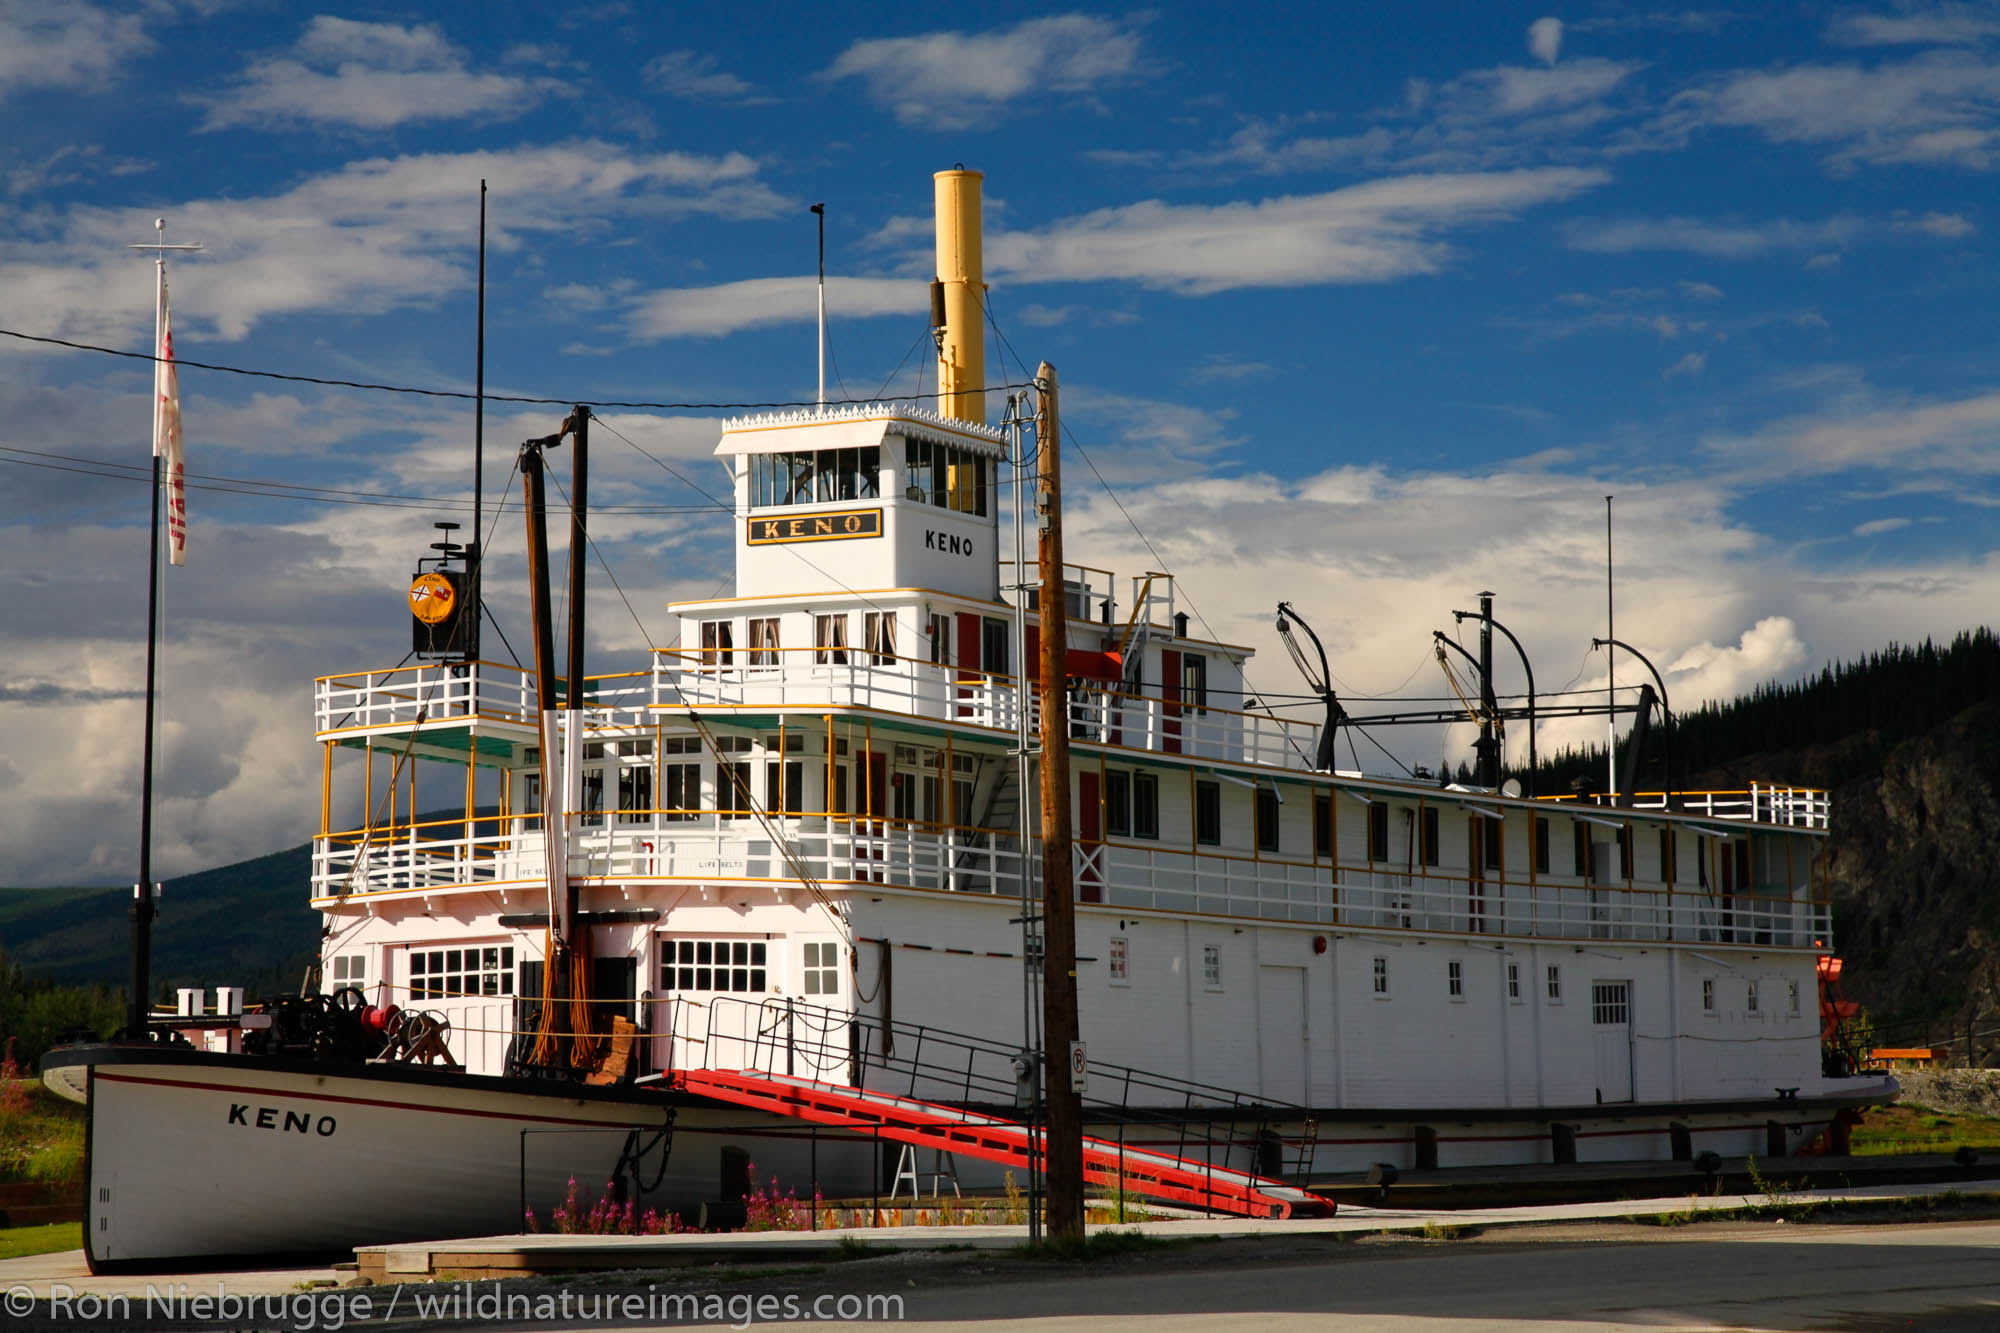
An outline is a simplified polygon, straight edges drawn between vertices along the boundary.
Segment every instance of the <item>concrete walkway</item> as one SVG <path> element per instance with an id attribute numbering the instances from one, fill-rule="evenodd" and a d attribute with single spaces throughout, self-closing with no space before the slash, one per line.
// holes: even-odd
<path id="1" fill-rule="evenodd" d="M 380 1282 L 499 1278 L 595 1270 L 781 1264 L 822 1260 L 856 1243 L 877 1250 L 929 1250 L 948 1246 L 1003 1252 L 1026 1242 L 1025 1225 L 859 1228 L 811 1232 L 696 1233 L 664 1236 L 505 1235 L 435 1242 L 362 1247 L 356 1251 L 357 1268 L 242 1268 L 149 1275 L 90 1276 L 79 1251 L 0 1261 L 0 1293 L 27 1292 L 44 1301 L 53 1293 L 144 1296 L 182 1283 L 196 1293 L 222 1288 L 243 1295 L 294 1292 L 316 1284 L 330 1286 L 362 1276 Z M 1343 1207 L 1334 1217 L 1298 1219 L 1177 1218 L 1095 1230 L 1132 1230 L 1162 1238 L 1194 1239 L 1327 1233 L 1420 1232 L 1430 1228 L 1492 1228 L 1721 1211 L 1770 1203 L 1773 1196 L 1757 1194 L 1667 1198 L 1464 1210 Z M 1777 1197 L 1786 1202 L 1871 1202 L 1946 1194 L 2000 1199 L 1999 1180 L 1787 1192 Z"/>

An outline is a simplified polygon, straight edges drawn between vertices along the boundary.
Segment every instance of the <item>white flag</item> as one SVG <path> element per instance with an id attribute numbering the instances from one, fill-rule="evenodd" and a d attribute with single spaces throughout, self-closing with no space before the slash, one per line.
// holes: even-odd
<path id="1" fill-rule="evenodd" d="M 156 400 L 154 455 L 163 458 L 168 487 L 167 523 L 170 564 L 177 566 L 184 565 L 187 532 L 182 427 L 166 288 L 163 281 L 161 289 L 161 339 L 156 366 Z"/>

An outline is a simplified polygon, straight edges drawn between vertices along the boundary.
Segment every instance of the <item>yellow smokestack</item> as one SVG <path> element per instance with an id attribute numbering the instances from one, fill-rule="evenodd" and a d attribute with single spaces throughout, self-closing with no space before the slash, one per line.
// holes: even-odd
<path id="1" fill-rule="evenodd" d="M 984 424 L 984 326 L 981 239 L 981 172 L 961 168 L 935 173 L 936 274 L 942 286 L 944 315 L 938 362 L 939 414 L 948 418 Z"/>

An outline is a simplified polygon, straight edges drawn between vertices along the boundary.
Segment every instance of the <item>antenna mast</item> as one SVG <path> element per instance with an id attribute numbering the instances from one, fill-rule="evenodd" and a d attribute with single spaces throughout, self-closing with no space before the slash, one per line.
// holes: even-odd
<path id="1" fill-rule="evenodd" d="M 818 227 L 818 405 L 824 407 L 826 400 L 826 336 L 827 332 L 825 298 L 825 203 L 817 202 L 810 206 L 810 211 L 817 217 Z"/>

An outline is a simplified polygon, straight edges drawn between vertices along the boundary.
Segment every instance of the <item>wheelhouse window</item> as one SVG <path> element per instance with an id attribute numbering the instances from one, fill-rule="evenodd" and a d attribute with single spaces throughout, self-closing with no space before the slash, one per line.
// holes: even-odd
<path id="1" fill-rule="evenodd" d="M 750 648 L 749 666 L 779 666 L 780 637 L 778 617 L 751 618 L 748 623 Z"/>
<path id="2" fill-rule="evenodd" d="M 514 951 L 512 945 L 499 945 L 442 949 L 411 949 L 408 954 L 412 1000 L 473 996 L 505 996 L 513 993 Z"/>
<path id="3" fill-rule="evenodd" d="M 1220 786 L 1217 782 L 1197 780 L 1194 785 L 1195 824 L 1196 842 L 1201 845 L 1219 845 L 1221 841 L 1221 809 Z"/>
<path id="4" fill-rule="evenodd" d="M 761 507 L 871 498 L 879 497 L 880 447 L 861 447 L 845 449 L 763 454 L 753 456 L 751 463 L 751 505 Z"/>
<path id="5" fill-rule="evenodd" d="M 763 940 L 685 939 L 662 939 L 660 985 L 664 991 L 748 994 L 761 994 L 768 990 L 767 945 Z"/>
<path id="6" fill-rule="evenodd" d="M 929 441 L 912 439 L 905 442 L 907 498 L 939 507 L 981 516 L 988 515 L 993 490 L 994 460 L 961 447 Z"/>

